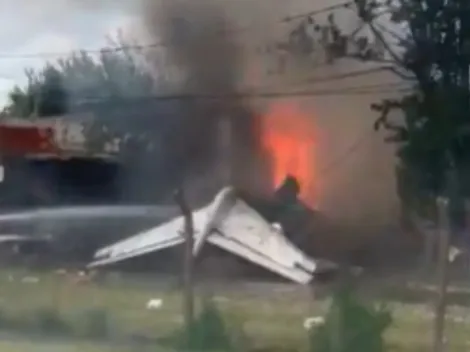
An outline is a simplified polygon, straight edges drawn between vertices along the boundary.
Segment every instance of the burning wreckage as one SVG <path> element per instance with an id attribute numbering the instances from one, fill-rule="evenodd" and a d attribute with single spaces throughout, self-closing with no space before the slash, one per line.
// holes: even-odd
<path id="1" fill-rule="evenodd" d="M 195 257 L 200 255 L 203 247 L 208 244 L 212 245 L 261 267 L 288 280 L 301 284 L 307 284 L 313 281 L 317 275 L 322 275 L 338 271 L 338 267 L 335 263 L 324 260 L 316 260 L 310 257 L 289 240 L 285 235 L 281 225 L 277 222 L 270 222 L 267 215 L 259 212 L 240 196 L 234 188 L 228 187 L 221 190 L 210 204 L 193 212 L 193 226 L 194 242 L 193 253 Z M 98 250 L 95 254 L 94 261 L 88 266 L 92 268 L 103 267 L 180 245 L 185 242 L 184 230 L 185 220 L 181 215 L 163 224 Z M 279 196 L 287 196 L 297 193 L 295 180 L 287 178 L 287 182 L 275 193 Z"/>

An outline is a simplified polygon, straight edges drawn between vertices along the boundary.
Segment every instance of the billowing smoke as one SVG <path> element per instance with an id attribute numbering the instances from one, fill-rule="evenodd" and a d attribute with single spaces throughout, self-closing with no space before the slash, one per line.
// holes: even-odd
<path id="1" fill-rule="evenodd" d="M 240 48 L 233 35 L 234 29 L 223 9 L 215 4 L 171 1 L 154 2 L 150 0 L 145 10 L 145 24 L 152 37 L 164 44 L 169 66 L 176 66 L 177 77 L 172 77 L 179 82 L 175 94 L 204 95 L 230 95 L 236 92 L 243 71 Z M 205 168 L 216 160 L 219 147 L 220 119 L 225 118 L 230 120 L 232 148 L 226 157 L 236 164 L 227 166 L 237 168 L 236 161 L 242 161 L 245 167 L 259 150 L 257 144 L 259 140 L 257 123 L 255 117 L 249 106 L 238 100 L 226 98 L 209 99 L 181 100 L 184 112 L 184 122 L 177 139 L 175 156 L 182 166 L 186 166 L 189 174 L 195 171 L 200 173 L 201 166 Z M 214 179 L 206 181 L 214 184 Z"/>
<path id="2" fill-rule="evenodd" d="M 373 83 L 387 83 L 391 79 L 382 75 L 372 75 L 346 80 L 335 80 L 311 85 L 301 84 L 310 78 L 334 76 L 364 68 L 362 63 L 346 60 L 330 66 L 319 63 L 314 65 L 311 57 L 307 68 L 289 57 L 290 70 L 284 75 L 279 74 L 267 78 L 266 73 L 272 61 L 276 62 L 276 52 L 260 56 L 264 46 L 285 40 L 291 24 L 285 25 L 279 20 L 288 15 L 306 12 L 329 5 L 325 0 L 314 5 L 306 1 L 298 4 L 262 2 L 214 1 L 148 1 L 143 14 L 145 25 L 154 41 L 162 42 L 169 57 L 164 66 L 176 65 L 183 78 L 178 87 L 178 92 L 188 93 L 228 93 L 244 89 L 243 85 L 247 83 L 262 91 L 316 90 L 327 89 L 342 91 L 343 87 L 362 86 Z M 302 99 L 283 99 L 301 107 L 314 122 L 318 135 L 315 144 L 317 158 L 314 162 L 315 185 L 319 192 L 318 196 L 321 209 L 340 218 L 351 218 L 359 222 L 372 211 L 378 214 L 374 219 L 389 219 L 394 196 L 393 163 L 389 146 L 385 146 L 380 135 L 371 133 L 366 138 L 366 146 L 345 155 L 356 140 L 370 130 L 375 116 L 369 109 L 369 104 L 380 99 L 379 95 L 363 96 L 317 96 Z M 233 141 L 240 156 L 235 159 L 242 161 L 244 167 L 237 167 L 237 173 L 250 168 L 247 161 L 254 161 L 247 155 L 256 155 L 259 150 L 259 127 L 254 116 L 261 115 L 276 102 L 265 100 L 256 100 L 256 106 L 262 114 L 253 111 L 248 103 L 226 99 L 206 101 L 181 101 L 187 116 L 180 134 L 179 150 L 180 160 L 187 158 L 200 166 L 203 159 L 213 160 L 217 133 L 217 120 L 223 116 L 230 116 L 234 123 Z M 367 184 L 378 188 L 377 192 L 362 192 L 364 179 L 371 179 L 371 171 L 385 175 L 376 178 Z M 339 20 L 346 31 L 353 30 L 358 23 L 348 23 L 348 18 Z M 330 169 L 332 164 L 336 165 L 325 176 L 323 170 Z M 326 14 L 321 18 L 315 19 L 322 23 L 326 20 Z M 260 50 L 246 51 L 250 45 Z M 239 32 L 244 27 L 250 28 L 245 32 Z M 162 66 L 154 65 L 158 71 Z"/>
<path id="3" fill-rule="evenodd" d="M 235 42 L 230 34 L 232 30 L 223 10 L 214 5 L 205 5 L 200 3 L 186 2 L 163 1 L 163 2 L 152 2 L 146 13 L 146 26 L 167 48 L 171 64 L 175 64 L 182 72 L 185 77 L 181 88 L 189 92 L 214 93 L 229 93 L 235 90 L 237 78 L 240 73 L 239 51 Z"/>

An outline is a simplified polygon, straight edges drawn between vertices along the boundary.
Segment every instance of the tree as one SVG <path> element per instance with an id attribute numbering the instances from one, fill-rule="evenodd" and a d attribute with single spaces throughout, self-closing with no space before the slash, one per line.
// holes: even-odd
<path id="1" fill-rule="evenodd" d="M 42 72 L 43 76 L 43 83 L 39 86 L 37 98 L 37 116 L 52 116 L 64 114 L 67 110 L 68 100 L 68 94 L 64 85 L 63 79 L 58 69 L 50 65 L 47 65 Z"/>
<path id="2" fill-rule="evenodd" d="M 4 110 L 4 114 L 17 117 L 29 117 L 33 115 L 40 116 L 50 116 L 63 114 L 67 111 L 68 95 L 60 71 L 54 66 L 47 64 L 40 73 L 36 73 L 30 69 L 26 71 L 28 82 L 27 86 L 23 89 L 16 86 L 9 94 L 9 98 L 10 102 Z"/>
<path id="3" fill-rule="evenodd" d="M 372 32 L 384 45 L 394 65 L 393 69 L 403 77 L 413 82 L 415 88 L 412 93 L 395 100 L 387 99 L 371 107 L 381 114 L 375 124 L 376 128 L 384 128 L 391 132 L 388 140 L 399 143 L 398 154 L 405 172 L 417 181 L 410 183 L 419 186 L 408 191 L 413 194 L 422 194 L 423 190 L 435 196 L 444 193 L 446 185 L 445 176 L 447 171 L 454 170 L 459 176 L 459 193 L 464 193 L 470 184 L 465 180 L 470 168 L 470 119 L 470 24 L 468 20 L 470 13 L 470 4 L 464 0 L 437 1 L 429 0 L 402 0 L 380 4 L 376 1 L 355 0 L 359 16 L 369 27 Z M 391 20 L 402 28 L 406 28 L 406 34 L 399 35 L 386 28 L 377 26 L 376 18 L 383 13 L 390 14 Z M 404 117 L 403 121 L 395 121 L 390 114 L 395 110 L 399 110 Z M 461 206 L 458 201 L 451 204 L 456 213 Z M 386 35 L 391 35 L 394 41 L 386 39 Z"/>
<path id="4" fill-rule="evenodd" d="M 76 109 L 81 105 L 94 101 L 115 103 L 126 98 L 147 95 L 155 90 L 157 81 L 149 67 L 145 65 L 145 59 L 143 54 L 132 41 L 126 41 L 120 33 L 116 41 L 109 39 L 112 45 L 99 51 L 97 60 L 91 53 L 83 51 L 71 53 L 68 57 L 58 60 L 54 63 L 49 62 L 40 70 L 27 69 L 26 74 L 28 82 L 24 88 L 16 87 L 9 93 L 9 102 L 2 114 L 18 117 L 45 116 L 60 115 Z"/>
<path id="5" fill-rule="evenodd" d="M 379 64 L 397 75 L 410 85 L 410 90 L 399 99 L 386 99 L 371 106 L 380 115 L 375 124 L 376 129 L 383 128 L 390 133 L 385 140 L 397 144 L 399 192 L 404 202 L 415 208 L 420 208 L 422 202 L 444 192 L 445 176 L 447 170 L 455 170 L 459 175 L 460 182 L 458 186 L 463 194 L 469 194 L 470 184 L 467 177 L 470 173 L 470 86 L 470 24 L 468 20 L 470 13 L 470 3 L 465 0 L 438 1 L 434 0 L 355 0 L 335 7 L 353 8 L 363 23 L 355 32 L 345 35 L 334 21 L 334 13 L 330 14 L 325 25 L 316 25 L 317 31 L 326 33 L 331 40 L 319 43 L 327 54 L 327 63 L 332 64 L 343 59 L 358 59 Z M 310 14 L 300 21 L 299 29 L 315 22 Z M 364 28 L 372 35 L 373 40 L 359 34 Z M 390 25 L 384 25 L 383 17 L 388 17 Z M 394 113 L 398 111 L 404 119 L 398 119 Z"/>

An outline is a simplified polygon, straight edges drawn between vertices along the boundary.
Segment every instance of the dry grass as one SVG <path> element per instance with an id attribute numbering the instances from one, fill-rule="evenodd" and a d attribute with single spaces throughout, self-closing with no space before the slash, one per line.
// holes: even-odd
<path id="1" fill-rule="evenodd" d="M 7 272 L 0 272 L 0 311 L 12 317 L 26 317 L 39 308 L 55 307 L 65 319 L 73 324 L 78 314 L 90 308 L 107 310 L 112 318 L 112 330 L 115 337 L 143 336 L 154 338 L 161 337 L 181 326 L 182 318 L 180 307 L 180 295 L 175 289 L 167 288 L 138 287 L 124 282 L 119 284 L 96 284 L 74 285 L 66 282 L 52 274 L 41 274 L 39 283 L 31 284 L 22 283 L 18 280 L 9 281 Z M 244 332 L 249 336 L 254 348 L 274 350 L 283 350 L 304 349 L 306 345 L 306 334 L 302 327 L 303 319 L 308 316 L 322 314 L 327 306 L 326 301 L 314 302 L 307 297 L 289 292 L 278 293 L 272 292 L 266 295 L 247 294 L 226 289 L 217 289 L 215 296 L 218 306 L 224 311 L 228 322 L 235 324 L 242 323 Z M 428 351 L 430 347 L 432 324 L 432 314 L 430 309 L 422 304 L 399 304 L 395 303 L 391 305 L 395 319 L 392 328 L 388 330 L 387 338 L 393 350 L 401 352 L 412 352 Z M 450 351 L 463 351 L 470 349 L 470 339 L 467 332 L 470 327 L 470 310 L 462 308 L 450 308 L 448 334 Z M 44 351 L 58 351 L 105 352 L 109 350 L 121 352 L 120 348 L 88 342 L 51 344 L 44 342 Z M 41 351 L 42 343 L 14 342 L 0 342 L 0 351 Z M 164 303 L 160 310 L 146 310 L 146 302 L 153 298 L 162 298 Z M 123 352 L 136 350 L 122 347 Z"/>

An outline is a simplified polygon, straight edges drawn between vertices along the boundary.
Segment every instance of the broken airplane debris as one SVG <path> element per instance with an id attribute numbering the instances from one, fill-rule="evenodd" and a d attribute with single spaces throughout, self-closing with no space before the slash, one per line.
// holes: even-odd
<path id="1" fill-rule="evenodd" d="M 233 188 L 223 188 L 209 205 L 193 212 L 194 234 L 194 243 L 193 252 L 196 257 L 201 251 L 202 247 L 208 243 L 245 259 L 285 278 L 301 284 L 307 284 L 311 282 L 316 274 L 337 270 L 337 265 L 333 263 L 310 258 L 286 238 L 279 224 L 272 224 L 265 220 L 260 214 L 239 198 Z M 161 225 L 129 238 L 98 250 L 95 254 L 94 260 L 88 267 L 96 267 L 105 266 L 178 245 L 184 243 L 184 217 L 180 216 Z"/>

